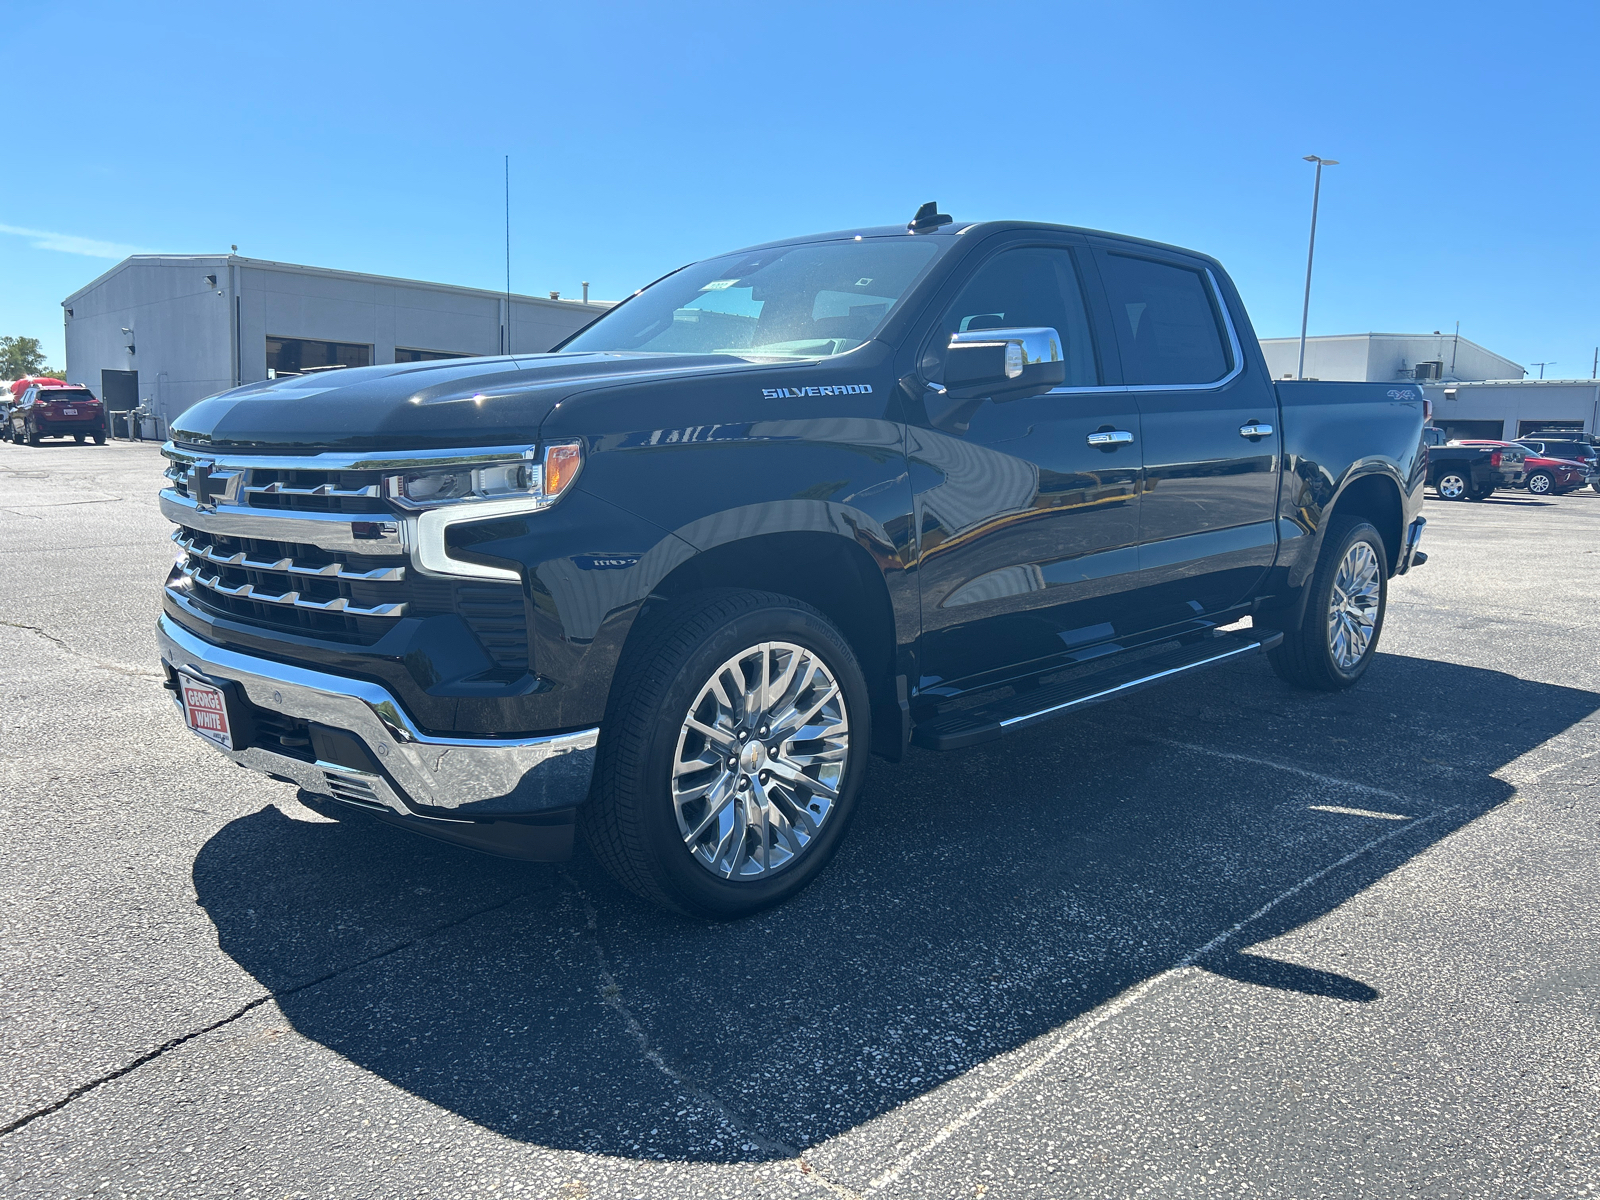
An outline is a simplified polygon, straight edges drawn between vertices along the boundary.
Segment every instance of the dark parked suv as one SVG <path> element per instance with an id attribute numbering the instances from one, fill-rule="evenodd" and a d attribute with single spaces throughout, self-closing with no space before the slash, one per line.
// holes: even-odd
<path id="1" fill-rule="evenodd" d="M 1324 691 L 1353 686 L 1375 660 L 1390 580 L 1422 561 L 1423 395 L 1413 384 L 1273 381 L 1238 294 L 1218 261 L 1186 249 L 1080 229 L 1022 222 L 954 223 L 926 205 L 909 224 L 812 235 L 745 249 L 687 266 L 635 294 L 548 354 L 374 366 L 245 386 L 198 403 L 173 424 L 162 504 L 181 554 L 165 585 L 157 635 L 167 681 L 188 727 L 237 763 L 292 783 L 324 811 L 357 810 L 458 844 L 538 860 L 567 855 L 576 826 L 617 880 L 641 896 L 683 912 L 730 917 L 780 901 L 816 877 L 846 834 L 871 754 L 958 750 L 1192 672 L 1265 651 L 1285 680 Z"/>

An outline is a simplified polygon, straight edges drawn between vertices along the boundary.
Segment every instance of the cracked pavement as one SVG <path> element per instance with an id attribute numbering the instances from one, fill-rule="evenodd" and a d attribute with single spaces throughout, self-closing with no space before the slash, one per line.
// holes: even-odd
<path id="1" fill-rule="evenodd" d="M 234 768 L 181 729 L 158 679 L 152 627 L 171 543 L 153 502 L 162 463 L 152 445 L 0 447 L 0 811 L 7 823 L 0 892 L 0 1191 L 8 1196 L 673 1197 L 1578 1196 L 1600 1192 L 1600 606 L 1600 495 L 1427 505 L 1429 564 L 1394 584 L 1380 659 L 1355 691 L 1332 697 L 1288 690 L 1260 659 L 1136 696 L 990 746 L 872 766 L 858 818 L 839 860 L 793 904 L 735 925 L 696 925 L 632 903 L 583 854 L 561 867 L 503 863 L 297 802 L 292 788 Z"/>

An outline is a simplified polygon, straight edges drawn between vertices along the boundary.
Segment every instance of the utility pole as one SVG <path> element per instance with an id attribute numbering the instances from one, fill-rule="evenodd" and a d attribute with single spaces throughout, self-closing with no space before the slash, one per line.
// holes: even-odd
<path id="1" fill-rule="evenodd" d="M 1544 362 L 1537 362 L 1530 364 L 1540 368 L 1539 377 L 1542 381 L 1545 377 L 1545 368 L 1549 365 L 1555 365 L 1556 360 L 1549 360 Z"/>
<path id="2" fill-rule="evenodd" d="M 506 302 L 503 353 L 510 355 L 511 351 L 511 320 L 512 316 L 509 220 L 509 155 L 505 155 L 505 251 L 506 279 Z"/>
<path id="3" fill-rule="evenodd" d="M 1299 353 L 1299 360 L 1296 378 L 1303 379 L 1313 258 L 1320 192 L 1320 177 L 1323 166 L 1338 165 L 1338 160 L 1329 160 L 1313 155 L 1306 155 L 1303 160 L 1316 163 L 1311 221 Z"/>
<path id="4" fill-rule="evenodd" d="M 1460 323 L 1458 319 L 1455 323 L 1455 331 L 1452 349 L 1452 354 L 1450 370 L 1453 378 L 1455 376 L 1457 352 L 1459 343 L 1459 327 Z"/>
<path id="5" fill-rule="evenodd" d="M 1591 378 L 1593 380 L 1600 376 L 1600 345 L 1595 348 L 1594 362 L 1592 368 Z"/>

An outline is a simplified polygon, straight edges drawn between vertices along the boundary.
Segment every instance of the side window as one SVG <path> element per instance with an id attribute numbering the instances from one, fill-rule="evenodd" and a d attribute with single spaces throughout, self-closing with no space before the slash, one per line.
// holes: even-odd
<path id="1" fill-rule="evenodd" d="M 1109 251 L 1101 256 L 1102 273 L 1122 351 L 1124 382 L 1131 385 L 1200 384 L 1214 382 L 1226 375 L 1231 366 L 1218 313 L 1206 279 L 1198 270 Z"/>
<path id="2" fill-rule="evenodd" d="M 1055 328 L 1061 338 L 1066 370 L 1065 386 L 1093 386 L 1100 382 L 1084 299 L 1071 251 L 1065 248 L 1029 247 L 1004 251 L 985 263 L 964 286 L 945 315 L 922 368 L 929 379 L 941 379 L 944 349 L 953 333 L 970 330 L 1043 327 Z"/>

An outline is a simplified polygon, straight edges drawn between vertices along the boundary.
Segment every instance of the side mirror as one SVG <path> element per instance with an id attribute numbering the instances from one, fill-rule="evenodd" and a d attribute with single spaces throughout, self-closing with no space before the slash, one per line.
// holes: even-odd
<path id="1" fill-rule="evenodd" d="M 962 331 L 953 334 L 945 357 L 944 386 L 951 399 L 991 398 L 1001 400 L 1042 394 L 1065 382 L 1065 363 L 1057 330 L 1046 327 Z"/>

